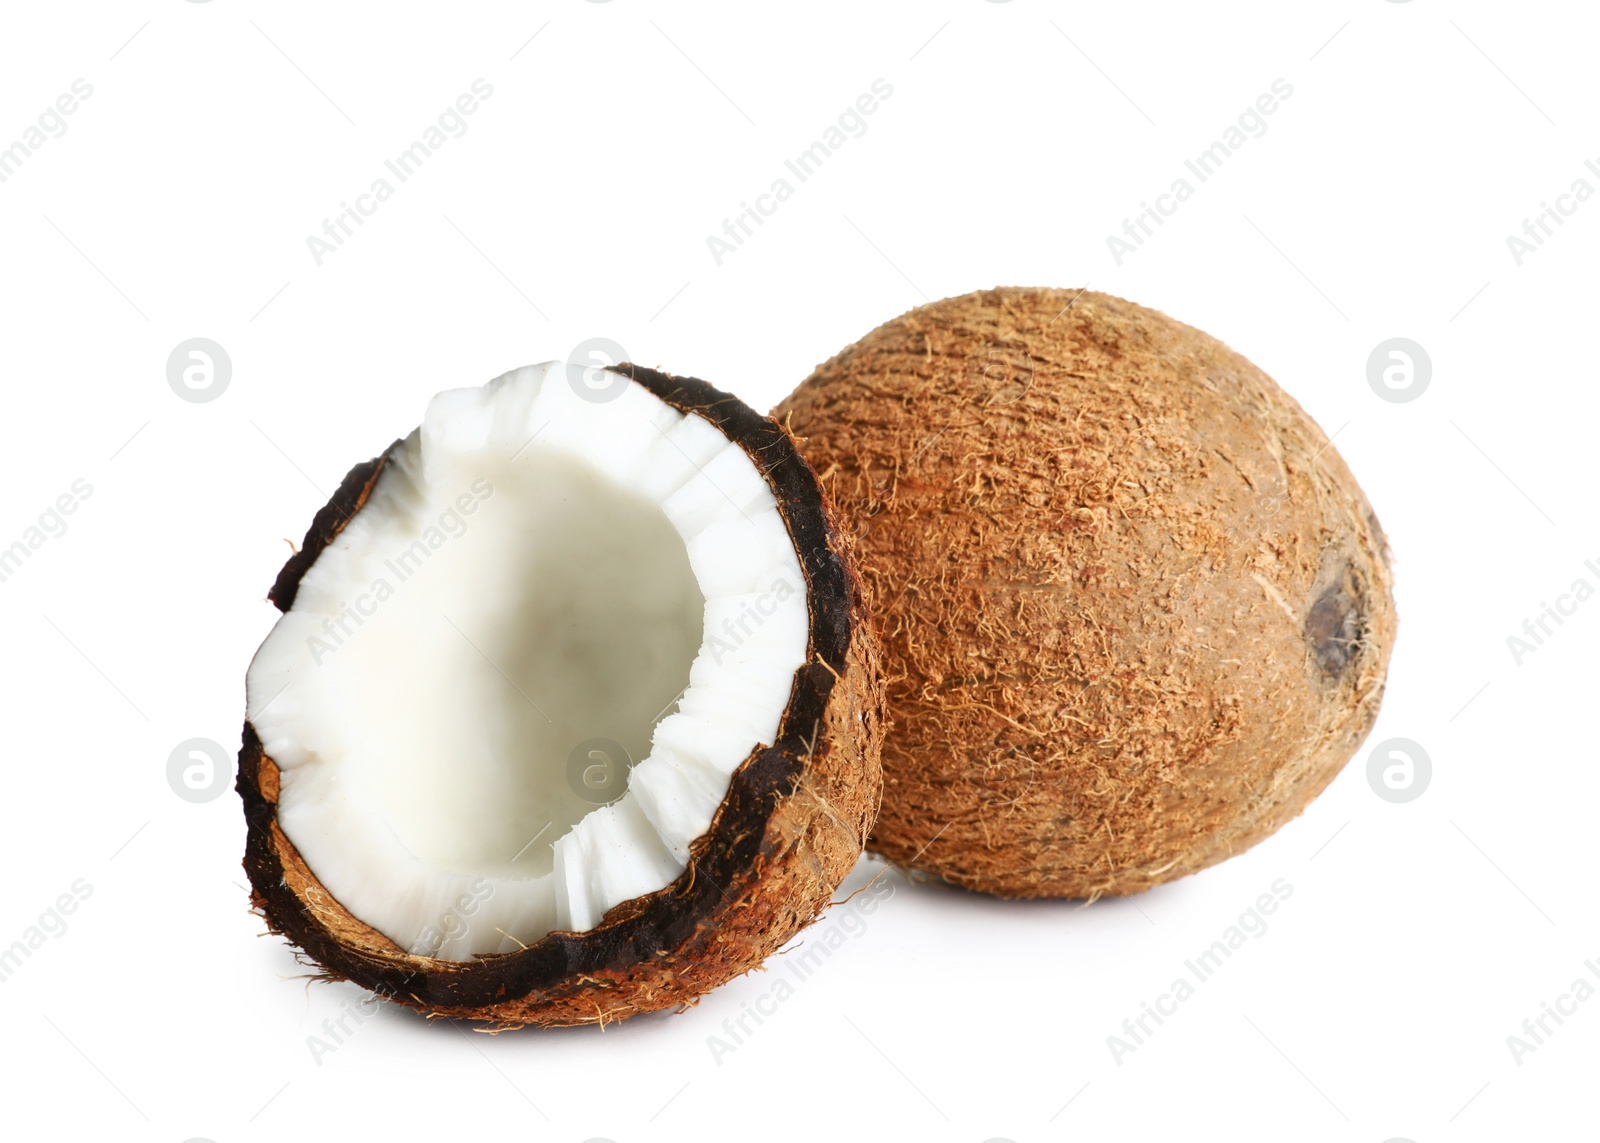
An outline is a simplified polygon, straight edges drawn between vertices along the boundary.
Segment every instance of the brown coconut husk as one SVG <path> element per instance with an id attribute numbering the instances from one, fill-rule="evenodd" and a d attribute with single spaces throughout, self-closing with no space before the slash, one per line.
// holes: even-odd
<path id="1" fill-rule="evenodd" d="M 706 418 L 748 454 L 771 486 L 802 563 L 810 612 L 810 659 L 797 673 L 775 744 L 757 748 L 739 767 L 707 833 L 692 843 L 687 870 L 663 890 L 616 905 L 590 932 L 554 932 L 514 953 L 458 962 L 411 955 L 349 912 L 324 887 L 276 822 L 279 770 L 246 722 L 237 783 L 248 826 L 245 861 L 254 905 L 274 931 L 287 937 L 331 979 L 347 979 L 433 1017 L 466 1017 L 504 1026 L 603 1024 L 663 1008 L 691 1005 L 709 989 L 755 968 L 822 912 L 862 852 L 881 794 L 882 692 L 878 654 L 847 545 L 814 475 L 783 428 L 707 382 L 627 365 L 615 367 L 676 409 Z M 277 580 L 270 597 L 283 611 L 291 607 L 300 579 L 364 503 L 386 462 L 386 455 L 352 469 Z"/>
<path id="2" fill-rule="evenodd" d="M 1003 288 L 945 300 L 891 320 L 816 369 L 778 409 L 856 534 L 857 564 L 877 602 L 892 726 L 884 749 L 885 795 L 869 849 L 957 885 L 1002 895 L 1094 898 L 1142 891 L 1245 851 L 1301 812 L 1351 757 L 1375 721 L 1396 626 L 1386 539 L 1361 490 L 1324 432 L 1265 373 L 1215 339 L 1160 313 L 1093 291 Z"/>

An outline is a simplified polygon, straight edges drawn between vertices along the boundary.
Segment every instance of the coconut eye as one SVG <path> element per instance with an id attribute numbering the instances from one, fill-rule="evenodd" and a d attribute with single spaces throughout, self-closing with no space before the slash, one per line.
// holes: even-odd
<path id="1" fill-rule="evenodd" d="M 283 613 L 250 665 L 240 785 L 250 826 L 246 865 L 266 919 L 327 969 L 415 1007 L 515 1024 L 602 1021 L 681 1003 L 758 963 L 821 910 L 860 852 L 878 796 L 881 725 L 873 643 L 817 482 L 782 428 L 701 381 L 618 366 L 603 391 L 552 362 L 434 398 L 418 430 L 350 474 L 279 578 L 271 596 Z"/>

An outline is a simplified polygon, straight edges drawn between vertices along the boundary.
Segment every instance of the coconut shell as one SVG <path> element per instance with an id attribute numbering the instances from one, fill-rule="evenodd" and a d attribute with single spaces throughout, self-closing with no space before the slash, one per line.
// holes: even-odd
<path id="1" fill-rule="evenodd" d="M 1097 292 L 1006 287 L 922 306 L 882 326 L 816 369 L 775 412 L 796 434 L 852 530 L 883 640 L 891 729 L 884 750 L 885 800 L 868 848 L 956 885 L 1007 896 L 1095 897 L 1143 891 L 1243 852 L 1300 813 L 1351 757 L 1375 721 L 1396 626 L 1386 539 L 1369 504 L 1327 436 L 1269 376 L 1214 338 L 1152 310 Z"/>
<path id="2" fill-rule="evenodd" d="M 256 909 L 330 979 L 346 979 L 430 1016 L 491 1020 L 496 1026 L 601 1024 L 668 1007 L 692 1005 L 706 991 L 754 968 L 820 914 L 861 853 L 881 795 L 882 692 L 878 651 L 842 533 L 814 475 L 784 428 L 703 381 L 626 365 L 615 367 L 677 410 L 705 417 L 749 455 L 772 489 L 802 564 L 810 613 L 809 660 L 797 673 L 775 744 L 756 748 L 737 770 L 707 833 L 692 843 L 686 871 L 665 889 L 616 905 L 588 932 L 553 932 L 518 952 L 461 962 L 411 955 L 345 909 L 320 883 L 276 821 L 279 769 L 246 721 L 237 782 L 247 822 L 246 869 Z M 290 607 L 302 576 L 363 505 L 386 463 L 389 453 L 354 468 L 311 525 L 302 548 L 285 566 L 269 596 L 283 611 Z"/>

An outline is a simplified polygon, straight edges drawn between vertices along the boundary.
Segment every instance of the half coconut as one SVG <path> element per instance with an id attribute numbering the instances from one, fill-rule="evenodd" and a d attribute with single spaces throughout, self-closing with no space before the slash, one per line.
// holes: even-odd
<path id="1" fill-rule="evenodd" d="M 432 1015 L 472 1017 L 503 1025 L 601 1023 L 685 1003 L 761 962 L 821 912 L 862 851 L 881 793 L 882 694 L 875 646 L 841 536 L 816 478 L 782 427 L 705 382 L 626 365 L 600 370 L 549 362 L 433 398 L 420 429 L 349 473 L 280 574 L 269 597 L 283 613 L 251 663 L 238 783 L 248 827 L 245 867 L 264 918 L 327 972 Z"/>

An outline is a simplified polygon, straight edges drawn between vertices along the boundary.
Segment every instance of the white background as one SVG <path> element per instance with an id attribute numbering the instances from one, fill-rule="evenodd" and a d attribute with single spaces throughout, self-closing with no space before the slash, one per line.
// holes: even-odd
<path id="1" fill-rule="evenodd" d="M 554 3 L 409 6 L 166 2 L 8 6 L 0 38 L 0 147 L 11 143 L 80 76 L 94 93 L 0 188 L 5 415 L 0 424 L 0 545 L 15 540 L 80 477 L 94 492 L 0 589 L 7 767 L 0 805 L 0 946 L 20 938 L 77 878 L 93 893 L 1 988 L 6 1133 L 144 1140 L 414 1137 L 638 1140 L 708 1138 L 1488 1140 L 1591 1137 L 1600 998 L 1588 1001 L 1520 1064 L 1506 1041 L 1600 959 L 1593 709 L 1600 602 L 1589 601 L 1518 666 L 1506 640 L 1600 559 L 1593 505 L 1597 199 L 1517 266 L 1505 239 L 1600 160 L 1594 9 L 1585 5 L 1359 1 L 1119 5 Z M 358 989 L 315 983 L 247 908 L 238 799 L 188 804 L 167 787 L 167 755 L 192 736 L 238 748 L 245 665 L 276 616 L 263 594 L 343 472 L 416 425 L 428 396 L 609 336 L 637 361 L 714 380 L 763 410 L 848 341 L 916 303 L 995 284 L 1092 286 L 1154 306 L 1220 337 L 1275 375 L 1335 439 L 1393 537 L 1402 623 L 1384 710 L 1369 744 L 1306 814 L 1245 856 L 1132 901 L 1009 903 L 906 882 L 738 1049 L 715 1059 L 707 1038 L 771 988 L 784 963 L 721 988 L 691 1011 L 596 1028 L 482 1036 L 386 1008 L 319 1063 L 306 1042 Z M 1294 92 L 1255 137 L 1119 267 L 1105 242 L 1281 76 Z M 481 76 L 494 95 L 344 246 L 317 265 L 305 242 Z M 1279 877 L 1294 893 L 1255 938 L 1133 1053 L 1116 1062 L 1106 1042 Z M 719 267 L 705 241 L 881 77 L 894 93 L 839 152 Z M 198 335 L 227 348 L 233 380 L 214 402 L 180 401 L 164 376 L 172 347 Z M 1367 783 L 1367 751 L 1394 736 L 1426 748 L 1434 778 L 1416 801 L 1390 805 Z M 1415 402 L 1384 401 L 1367 384 L 1368 353 L 1395 335 L 1426 347 L 1434 378 Z"/>

